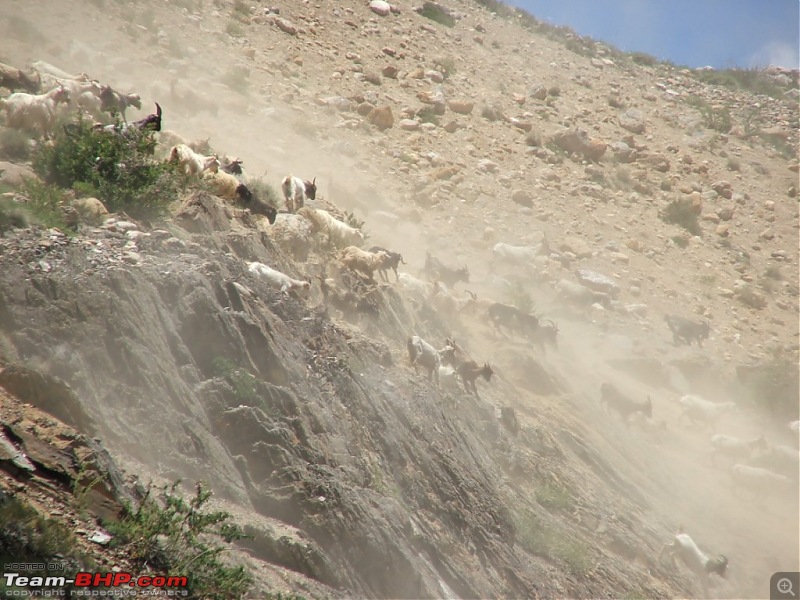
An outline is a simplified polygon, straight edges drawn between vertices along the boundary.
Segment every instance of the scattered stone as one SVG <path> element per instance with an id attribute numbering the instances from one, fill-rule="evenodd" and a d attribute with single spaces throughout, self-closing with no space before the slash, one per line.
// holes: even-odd
<path id="1" fill-rule="evenodd" d="M 393 79 L 397 79 L 398 73 L 399 72 L 398 68 L 393 65 L 386 65 L 382 70 L 382 76 Z"/>
<path id="2" fill-rule="evenodd" d="M 547 96 L 547 88 L 540 84 L 534 86 L 529 90 L 528 95 L 532 98 L 538 100 L 545 100 Z"/>
<path id="3" fill-rule="evenodd" d="M 491 173 L 495 173 L 499 171 L 499 165 L 493 161 L 488 159 L 483 159 L 478 162 L 478 170 Z"/>
<path id="4" fill-rule="evenodd" d="M 715 231 L 718 236 L 723 237 L 729 237 L 730 225 L 727 223 L 722 223 L 717 226 Z"/>
<path id="5" fill-rule="evenodd" d="M 603 155 L 607 148 L 607 144 L 595 138 L 589 138 L 588 134 L 584 130 L 563 128 L 552 135 L 552 142 L 558 147 L 571 154 L 578 154 L 590 160 L 598 161 Z"/>
<path id="6" fill-rule="evenodd" d="M 451 120 L 443 126 L 443 129 L 447 132 L 452 134 L 460 128 L 460 126 L 458 122 L 454 120 Z"/>
<path id="7" fill-rule="evenodd" d="M 95 225 L 101 224 L 108 217 L 108 211 L 101 201 L 95 197 L 77 199 L 72 202 L 72 206 L 77 210 L 82 221 L 88 224 Z"/>
<path id="8" fill-rule="evenodd" d="M 727 221 L 731 220 L 734 214 L 734 210 L 729 207 L 723 207 L 716 212 L 720 220 Z"/>
<path id="9" fill-rule="evenodd" d="M 512 192 L 511 198 L 513 202 L 520 205 L 531 208 L 533 207 L 533 199 L 529 192 L 521 189 L 517 189 Z"/>
<path id="10" fill-rule="evenodd" d="M 401 119 L 398 124 L 399 128 L 408 131 L 417 131 L 421 125 L 418 121 L 411 119 Z"/>
<path id="11" fill-rule="evenodd" d="M 394 122 L 391 107 L 387 105 L 384 105 L 373 109 L 367 116 L 368 122 L 383 130 L 393 127 Z"/>
<path id="12" fill-rule="evenodd" d="M 371 0 L 369 4 L 369 8 L 376 14 L 380 16 L 384 17 L 388 16 L 391 12 L 391 5 L 387 2 L 383 0 Z"/>
<path id="13" fill-rule="evenodd" d="M 630 109 L 619 115 L 619 125 L 623 128 L 635 134 L 644 134 L 646 130 L 646 125 L 643 113 L 637 109 Z"/>
<path id="14" fill-rule="evenodd" d="M 290 35 L 297 35 L 298 31 L 297 27 L 288 20 L 282 17 L 280 18 L 276 18 L 274 21 L 277 27 L 282 31 Z"/>
<path id="15" fill-rule="evenodd" d="M 711 187 L 715 192 L 724 198 L 731 199 L 733 194 L 732 187 L 731 183 L 725 180 L 721 180 L 712 184 Z"/>
<path id="16" fill-rule="evenodd" d="M 425 72 L 425 77 L 435 83 L 441 83 L 444 81 L 444 77 L 441 72 L 436 70 L 431 69 L 426 71 Z"/>
<path id="17" fill-rule="evenodd" d="M 361 116 L 367 116 L 375 109 L 375 105 L 365 101 L 358 105 L 356 112 Z"/>
<path id="18" fill-rule="evenodd" d="M 583 239 L 573 236 L 568 236 L 559 244 L 558 249 L 562 251 L 571 253 L 578 258 L 588 258 L 592 256 L 592 250 L 588 243 L 586 243 Z"/>
<path id="19" fill-rule="evenodd" d="M 452 100 L 448 102 L 448 106 L 453 112 L 466 115 L 471 114 L 474 107 L 474 103 L 469 101 L 461 100 Z"/>

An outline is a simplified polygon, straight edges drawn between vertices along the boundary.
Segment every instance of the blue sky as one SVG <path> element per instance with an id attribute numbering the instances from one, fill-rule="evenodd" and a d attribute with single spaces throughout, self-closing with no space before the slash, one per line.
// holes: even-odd
<path id="1" fill-rule="evenodd" d="M 624 51 L 640 51 L 677 64 L 693 67 L 711 66 L 718 69 L 764 67 L 771 65 L 798 68 L 798 47 L 800 43 L 800 0 L 507 0 L 509 4 L 523 8 L 540 20 L 556 25 L 567 25 L 579 34 L 609 43 Z"/>

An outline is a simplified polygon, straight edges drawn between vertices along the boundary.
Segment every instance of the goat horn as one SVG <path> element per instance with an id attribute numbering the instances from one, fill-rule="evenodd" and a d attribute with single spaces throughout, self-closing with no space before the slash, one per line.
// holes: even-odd
<path id="1" fill-rule="evenodd" d="M 473 300 L 477 300 L 477 295 L 469 290 L 466 290 L 465 288 L 465 292 L 470 295 L 471 299 Z"/>
<path id="2" fill-rule="evenodd" d="M 162 110 L 160 106 L 157 102 L 155 102 L 156 108 L 156 113 L 159 118 L 162 114 Z"/>
<path id="3" fill-rule="evenodd" d="M 403 264 L 407 264 L 404 260 L 402 255 L 400 255 L 400 262 Z"/>

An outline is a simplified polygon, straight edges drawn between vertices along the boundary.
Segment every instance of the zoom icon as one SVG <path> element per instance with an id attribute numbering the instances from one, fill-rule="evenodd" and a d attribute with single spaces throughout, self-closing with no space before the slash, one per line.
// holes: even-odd
<path id="1" fill-rule="evenodd" d="M 770 580 L 770 600 L 783 600 L 792 599 L 797 600 L 800 593 L 800 572 L 778 572 L 773 574 Z"/>

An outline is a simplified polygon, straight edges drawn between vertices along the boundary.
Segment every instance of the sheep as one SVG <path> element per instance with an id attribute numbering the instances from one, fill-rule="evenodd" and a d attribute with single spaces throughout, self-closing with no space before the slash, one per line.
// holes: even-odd
<path id="1" fill-rule="evenodd" d="M 408 351 L 408 358 L 414 368 L 414 372 L 419 372 L 416 366 L 420 365 L 428 371 L 428 379 L 435 378 L 437 387 L 439 387 L 439 368 L 442 364 L 443 358 L 450 361 L 455 353 L 455 346 L 450 344 L 451 340 L 446 340 L 444 348 L 438 350 L 417 335 L 412 335 L 406 342 L 406 347 Z"/>
<path id="2" fill-rule="evenodd" d="M 294 279 L 285 274 L 259 262 L 250 262 L 248 265 L 248 271 L 254 275 L 264 279 L 271 287 L 279 289 L 281 293 L 288 294 L 295 294 L 302 297 L 308 297 L 311 285 L 309 281 L 302 281 Z"/>
<path id="3" fill-rule="evenodd" d="M 679 402 L 684 407 L 679 418 L 687 418 L 692 422 L 702 422 L 709 426 L 715 423 L 725 412 L 737 410 L 736 404 L 732 402 L 718 403 L 711 402 L 698 396 L 687 394 L 680 398 Z"/>
<path id="4" fill-rule="evenodd" d="M 665 315 L 665 320 L 669 329 L 673 335 L 673 343 L 676 345 L 680 342 L 691 346 L 692 341 L 697 341 L 698 347 L 702 347 L 702 341 L 709 338 L 710 330 L 710 325 L 708 321 L 697 323 L 686 318 L 674 315 Z"/>
<path id="5" fill-rule="evenodd" d="M 719 455 L 725 455 L 736 459 L 749 459 L 757 449 L 766 449 L 768 445 L 763 435 L 751 440 L 745 440 L 720 434 L 716 434 L 709 440 L 713 448 L 711 458 L 713 464 Z"/>
<path id="6" fill-rule="evenodd" d="M 487 362 L 482 368 L 474 360 L 469 360 L 459 365 L 456 369 L 456 373 L 461 380 L 467 393 L 471 392 L 477 397 L 479 397 L 476 385 L 476 380 L 482 376 L 488 383 L 495 372 Z"/>
<path id="7" fill-rule="evenodd" d="M 313 209 L 309 207 L 303 207 L 298 210 L 298 213 L 306 218 L 311 222 L 314 229 L 319 232 L 327 232 L 329 243 L 338 248 L 342 248 L 351 245 L 359 246 L 364 242 L 364 237 L 360 230 L 352 227 L 330 215 L 327 211 L 320 209 Z"/>
<path id="8" fill-rule="evenodd" d="M 652 402 L 649 396 L 646 403 L 639 403 L 625 395 L 620 391 L 611 383 L 604 382 L 601 386 L 600 390 L 601 394 L 600 401 L 606 408 L 617 412 L 624 419 L 627 428 L 629 424 L 629 417 L 635 413 L 640 413 L 649 418 L 652 418 Z"/>
<path id="9" fill-rule="evenodd" d="M 315 200 L 317 188 L 315 183 L 316 177 L 311 181 L 303 180 L 290 174 L 283 178 L 281 185 L 288 212 L 295 212 L 304 206 L 305 199 Z"/>
<path id="10" fill-rule="evenodd" d="M 798 468 L 800 465 L 800 452 L 795 448 L 784 445 L 776 445 L 770 447 L 765 443 L 761 452 L 757 453 L 751 462 L 755 466 L 759 466 L 773 470 L 796 480 L 800 477 L 800 472 Z"/>
<path id="11" fill-rule="evenodd" d="M 169 154 L 168 162 L 179 164 L 185 176 L 200 175 L 207 171 L 215 173 L 218 171 L 220 163 L 216 155 L 205 156 L 200 155 L 184 144 L 179 144 L 172 147 Z"/>
<path id="12" fill-rule="evenodd" d="M 446 266 L 438 259 L 426 252 L 426 261 L 422 271 L 427 274 L 430 279 L 439 280 L 446 284 L 449 288 L 453 288 L 459 281 L 469 282 L 469 270 L 466 265 L 458 269 L 454 269 Z"/>
<path id="13" fill-rule="evenodd" d="M 723 554 L 712 557 L 703 552 L 689 535 L 679 531 L 675 536 L 672 542 L 665 544 L 659 555 L 658 562 L 661 563 L 665 554 L 670 558 L 673 568 L 676 568 L 675 560 L 676 556 L 699 578 L 705 597 L 708 597 L 708 579 L 711 573 L 715 573 L 724 579 L 729 560 Z"/>
<path id="14" fill-rule="evenodd" d="M 387 272 L 390 267 L 394 272 L 396 277 L 396 281 L 399 281 L 398 268 L 400 263 L 405 264 L 402 254 L 388 250 L 379 246 L 374 246 L 369 249 L 372 253 L 383 252 L 388 256 L 388 260 L 378 269 L 380 275 L 383 281 L 388 283 L 388 277 Z"/>
<path id="15" fill-rule="evenodd" d="M 37 93 L 41 87 L 41 75 L 35 72 L 35 77 L 27 74 L 21 70 L 2 63 L 0 63 L 0 87 L 4 87 L 12 91 L 21 89 L 28 93 L 33 94 Z"/>
<path id="16" fill-rule="evenodd" d="M 341 251 L 339 258 L 342 263 L 347 267 L 365 274 L 372 281 L 374 281 L 374 271 L 382 267 L 389 259 L 388 255 L 382 251 L 375 253 L 366 251 L 354 246 L 348 246 Z"/>
<path id="17" fill-rule="evenodd" d="M 124 122 L 126 119 L 126 109 L 131 106 L 141 110 L 141 98 L 139 94 L 131 93 L 121 93 L 114 90 L 109 86 L 104 86 L 98 95 L 101 101 L 101 112 L 115 112 L 119 113 Z"/>
<path id="18" fill-rule="evenodd" d="M 5 107 L 7 114 L 7 126 L 18 129 L 38 129 L 44 137 L 48 137 L 56 118 L 56 110 L 59 103 L 68 103 L 71 95 L 67 89 L 59 85 L 45 94 L 35 95 L 22 92 L 13 93 L 5 99 L 0 99 L 0 107 Z"/>
<path id="19" fill-rule="evenodd" d="M 753 495 L 753 499 L 762 499 L 777 489 L 790 490 L 796 490 L 796 486 L 791 479 L 783 475 L 778 474 L 764 468 L 740 464 L 734 464 L 729 471 L 734 489 L 738 490 L 742 487 L 749 489 Z"/>

